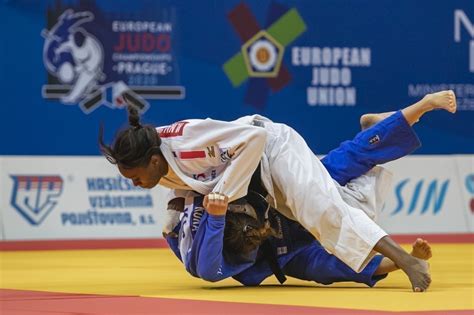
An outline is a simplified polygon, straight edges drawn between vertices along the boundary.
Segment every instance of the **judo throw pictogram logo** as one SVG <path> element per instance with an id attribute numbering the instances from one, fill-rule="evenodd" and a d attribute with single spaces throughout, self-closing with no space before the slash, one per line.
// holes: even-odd
<path id="1" fill-rule="evenodd" d="M 44 29 L 41 34 L 44 39 L 43 56 L 43 63 L 48 73 L 47 82 L 42 88 L 42 96 L 47 99 L 57 100 L 66 105 L 78 105 L 85 114 L 90 113 L 102 105 L 112 108 L 123 108 L 126 104 L 123 97 L 124 93 L 129 97 L 142 113 L 149 108 L 149 103 L 131 88 L 126 85 L 122 78 L 112 75 L 112 72 L 105 67 L 105 58 L 109 55 L 104 48 L 104 42 L 91 32 L 105 32 L 96 25 L 102 21 L 96 21 L 93 13 L 89 11 L 75 11 L 71 9 L 67 9 L 56 18 L 56 9 L 48 13 L 48 24 L 52 26 L 48 29 Z"/>

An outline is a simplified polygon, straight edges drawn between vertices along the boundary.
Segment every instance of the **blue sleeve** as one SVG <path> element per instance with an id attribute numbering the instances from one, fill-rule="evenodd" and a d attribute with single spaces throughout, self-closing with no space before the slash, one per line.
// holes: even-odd
<path id="1" fill-rule="evenodd" d="M 422 145 L 413 129 L 408 123 L 402 113 L 398 111 L 375 125 L 358 133 L 353 140 L 342 142 L 339 147 L 329 152 L 321 161 L 332 177 L 341 185 L 345 185 L 347 182 L 364 174 L 378 164 L 382 164 L 399 158 L 409 154 Z"/>
<path id="2" fill-rule="evenodd" d="M 225 223 L 225 216 L 216 216 L 205 213 L 202 218 L 200 225 L 195 235 L 191 249 L 187 254 L 186 270 L 195 276 L 203 279 L 207 281 L 215 282 L 232 276 L 244 270 L 253 264 L 254 260 L 242 261 L 231 263 L 225 259 L 223 251 L 223 243 Z"/>

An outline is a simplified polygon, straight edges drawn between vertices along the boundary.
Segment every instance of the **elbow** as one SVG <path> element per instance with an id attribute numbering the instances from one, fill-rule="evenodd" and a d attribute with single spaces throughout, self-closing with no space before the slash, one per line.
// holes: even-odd
<path id="1" fill-rule="evenodd" d="M 204 280 L 210 282 L 216 282 L 223 279 L 222 274 L 219 267 L 219 269 L 217 270 L 199 270 L 198 273 L 199 277 Z"/>
<path id="2" fill-rule="evenodd" d="M 210 282 L 216 282 L 222 279 L 215 277 L 202 277 L 203 280 Z"/>
<path id="3" fill-rule="evenodd" d="M 199 277 L 204 280 L 210 282 L 216 282 L 222 279 L 222 278 L 217 275 L 218 274 L 203 273 L 205 274 L 200 274 L 200 276 Z"/>

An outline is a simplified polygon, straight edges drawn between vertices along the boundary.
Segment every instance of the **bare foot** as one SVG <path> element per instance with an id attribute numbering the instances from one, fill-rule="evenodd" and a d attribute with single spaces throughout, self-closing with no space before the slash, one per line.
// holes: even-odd
<path id="1" fill-rule="evenodd" d="M 415 257 L 423 260 L 427 260 L 431 258 L 432 257 L 432 253 L 431 248 L 427 241 L 420 238 L 418 238 L 412 245 L 412 250 L 410 254 Z"/>
<path id="2" fill-rule="evenodd" d="M 427 290 L 431 282 L 431 278 L 429 270 L 429 265 L 426 261 L 412 256 L 410 260 L 405 263 L 401 268 L 407 275 L 412 285 L 413 292 L 423 292 Z"/>
<path id="3" fill-rule="evenodd" d="M 374 125 L 380 121 L 390 116 L 396 112 L 393 111 L 391 112 L 377 113 L 373 113 L 365 114 L 360 117 L 360 121 L 361 129 L 364 130 Z"/>
<path id="4" fill-rule="evenodd" d="M 456 100 L 456 96 L 452 90 L 444 90 L 446 91 L 435 92 L 437 93 L 428 94 L 424 97 L 422 101 L 425 102 L 429 109 L 443 109 L 449 111 L 447 112 L 455 113 L 457 108 Z"/>

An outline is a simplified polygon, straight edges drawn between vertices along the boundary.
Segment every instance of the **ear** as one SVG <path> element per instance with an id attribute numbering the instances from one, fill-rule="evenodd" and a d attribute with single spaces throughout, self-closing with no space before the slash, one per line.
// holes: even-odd
<path id="1" fill-rule="evenodd" d="M 150 160 L 151 165 L 156 167 L 156 165 L 157 167 L 160 161 L 160 159 L 158 155 L 154 154 L 154 156 L 153 154 Z"/>

